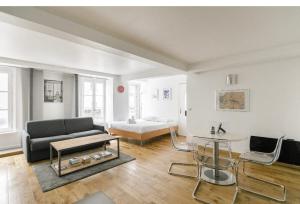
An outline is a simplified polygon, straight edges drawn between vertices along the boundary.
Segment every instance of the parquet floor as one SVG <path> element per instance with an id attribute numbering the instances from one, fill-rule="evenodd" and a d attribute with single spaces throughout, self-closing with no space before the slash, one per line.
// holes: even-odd
<path id="1" fill-rule="evenodd" d="M 26 162 L 23 154 L 2 158 L 0 158 L 0 204 L 35 203 L 72 203 L 98 191 L 102 191 L 117 203 L 132 204 L 136 203 L 179 204 L 200 203 L 192 199 L 191 195 L 197 180 L 192 179 L 172 176 L 167 173 L 168 168 L 171 161 L 192 161 L 192 156 L 188 153 L 177 152 L 172 149 L 170 144 L 169 137 L 166 137 L 143 146 L 122 141 L 121 144 L 121 151 L 136 157 L 136 160 L 92 176 L 45 193 L 42 192 L 37 179 L 30 165 Z M 249 165 L 249 172 L 281 182 L 287 186 L 287 203 L 296 204 L 300 204 L 300 171 L 298 170 L 276 165 L 269 167 L 263 167 L 255 165 Z M 208 184 L 203 184 L 200 189 L 199 195 L 213 203 L 219 203 L 221 204 L 230 203 L 234 192 L 234 186 L 229 186 L 225 187 Z M 254 204 L 277 203 L 248 193 L 243 192 L 238 195 L 237 203 L 249 203 Z M 254 183 L 241 177 L 241 183 L 263 191 L 276 194 L 276 190 L 264 185 L 258 183 Z M 194 171 L 191 169 L 186 172 Z"/>

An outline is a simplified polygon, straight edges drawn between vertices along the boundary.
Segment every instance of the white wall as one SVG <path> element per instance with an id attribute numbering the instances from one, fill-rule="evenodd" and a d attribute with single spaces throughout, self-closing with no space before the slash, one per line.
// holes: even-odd
<path id="1" fill-rule="evenodd" d="M 125 82 L 120 79 L 120 77 L 116 77 L 113 82 L 113 108 L 113 115 L 114 115 L 113 119 L 114 121 L 118 121 L 127 120 L 128 118 L 129 111 L 128 106 L 129 101 L 128 100 L 128 82 Z M 125 87 L 125 91 L 123 93 L 119 93 L 117 90 L 117 88 L 119 85 L 123 85 Z"/>
<path id="2" fill-rule="evenodd" d="M 75 75 L 73 74 L 68 74 L 64 73 L 63 76 L 63 96 L 64 114 L 64 118 L 70 118 L 75 117 L 75 105 L 76 107 L 75 100 Z"/>
<path id="3" fill-rule="evenodd" d="M 49 119 L 68 118 L 75 116 L 75 76 L 72 74 L 68 74 L 57 72 L 48 71 L 34 70 L 33 75 L 33 120 L 45 120 Z M 54 103 L 44 102 L 44 79 L 49 80 L 54 80 L 63 81 L 63 103 Z"/>
<path id="4" fill-rule="evenodd" d="M 188 114 L 188 129 L 194 134 L 208 133 L 213 121 L 220 121 L 224 122 L 224 128 L 232 133 L 244 136 L 256 135 L 270 137 L 276 137 L 283 133 L 289 138 L 300 140 L 300 128 L 299 124 L 300 120 L 300 68 L 300 59 L 296 60 L 280 61 L 271 63 L 247 66 L 234 69 L 229 69 L 210 72 L 199 74 L 189 74 L 188 79 L 188 98 L 188 108 L 191 108 Z M 221 89 L 250 89 L 250 112 L 220 112 L 215 110 L 215 91 Z M 226 74 L 238 74 L 238 85 L 226 86 Z M 240 152 L 247 150 L 249 145 L 249 141 L 245 141 L 238 143 L 233 143 L 233 150 Z"/>
<path id="5" fill-rule="evenodd" d="M 143 84 L 144 93 L 144 97 L 142 99 L 142 117 L 147 116 L 152 116 L 165 117 L 171 119 L 178 120 L 179 108 L 179 83 L 186 83 L 186 75 L 178 75 L 176 76 L 165 77 L 159 78 L 147 79 Z M 172 88 L 172 100 L 162 100 L 162 88 Z M 159 91 L 159 100 L 152 98 L 153 93 L 158 89 Z"/>

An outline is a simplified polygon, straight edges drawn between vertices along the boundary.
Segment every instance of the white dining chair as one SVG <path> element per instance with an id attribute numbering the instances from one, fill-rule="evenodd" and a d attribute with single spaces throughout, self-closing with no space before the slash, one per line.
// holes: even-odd
<path id="1" fill-rule="evenodd" d="M 237 184 L 237 191 L 242 190 L 255 194 L 275 200 L 281 202 L 285 202 L 286 200 L 286 188 L 284 185 L 280 184 L 270 181 L 248 174 L 245 169 L 245 164 L 246 162 L 259 164 L 264 165 L 271 165 L 277 161 L 280 155 L 283 140 L 285 136 L 281 136 L 283 137 L 278 138 L 274 151 L 270 153 L 251 151 L 240 155 L 240 158 L 237 167 L 237 172 L 236 176 Z M 277 198 L 273 196 L 267 195 L 257 191 L 252 190 L 249 188 L 240 186 L 238 180 L 238 171 L 239 163 L 242 162 L 243 164 L 242 172 L 246 177 L 269 184 L 273 186 L 279 187 L 282 191 L 282 197 L 278 198 Z M 235 197 L 234 201 L 236 199 L 237 195 L 237 193 Z"/>
<path id="2" fill-rule="evenodd" d="M 176 151 L 187 152 L 193 152 L 193 144 L 188 142 L 179 142 L 176 132 L 175 128 L 174 127 L 170 127 L 169 129 L 171 137 L 171 142 L 172 146 Z M 176 173 L 172 171 L 172 169 L 175 165 L 180 166 L 195 166 L 196 168 L 197 164 L 196 163 L 192 163 L 176 162 L 172 162 L 169 168 L 168 173 L 171 175 L 180 176 L 185 177 L 196 178 L 199 176 L 197 175 L 191 175 Z M 198 174 L 198 171 L 197 172 Z"/>
<path id="3" fill-rule="evenodd" d="M 193 137 L 194 146 L 194 157 L 197 163 L 198 167 L 198 180 L 196 185 L 193 191 L 192 196 L 195 200 L 200 201 L 200 202 L 209 204 L 210 202 L 196 195 L 199 191 L 200 186 L 203 179 L 201 178 L 202 174 L 202 168 L 205 167 L 213 169 L 217 169 L 214 163 L 214 159 L 212 155 L 213 154 L 209 155 L 205 152 L 205 147 L 201 145 L 196 145 L 198 144 L 202 144 L 207 141 L 207 138 L 203 138 L 196 136 L 198 137 Z M 237 167 L 237 162 L 234 160 L 230 158 L 219 158 L 220 163 L 219 164 L 217 168 L 219 169 L 217 170 L 226 170 L 231 169 L 234 175 L 235 174 L 236 174 Z M 233 202 L 234 202 L 236 192 L 235 192 L 232 203 Z"/>

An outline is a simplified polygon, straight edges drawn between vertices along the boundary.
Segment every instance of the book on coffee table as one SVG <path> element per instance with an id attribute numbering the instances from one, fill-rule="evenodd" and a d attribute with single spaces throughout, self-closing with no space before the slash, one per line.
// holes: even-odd
<path id="1" fill-rule="evenodd" d="M 77 165 L 81 163 L 81 159 L 77 157 L 76 157 L 69 159 L 69 164 L 72 165 Z"/>
<path id="2" fill-rule="evenodd" d="M 61 170 L 64 170 L 68 168 L 66 165 L 62 165 L 61 168 Z M 57 171 L 58 169 L 58 164 L 54 164 L 54 167 Z"/>
<path id="3" fill-rule="evenodd" d="M 108 151 L 102 151 L 98 154 L 102 157 L 107 157 L 112 155 L 112 153 Z"/>
<path id="4" fill-rule="evenodd" d="M 98 154 L 94 154 L 96 155 L 92 155 L 92 158 L 96 160 L 100 160 L 101 158 L 102 157 Z"/>

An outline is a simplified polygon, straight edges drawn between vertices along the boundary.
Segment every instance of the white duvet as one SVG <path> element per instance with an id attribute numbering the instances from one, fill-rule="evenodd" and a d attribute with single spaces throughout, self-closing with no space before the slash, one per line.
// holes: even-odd
<path id="1" fill-rule="evenodd" d="M 168 128 L 171 126 L 175 126 L 178 124 L 175 122 L 162 122 L 152 121 L 140 120 L 136 120 L 136 124 L 129 124 L 128 121 L 115 121 L 110 124 L 110 127 L 116 129 L 122 130 L 139 133 L 144 133 L 153 131 L 161 129 Z"/>

